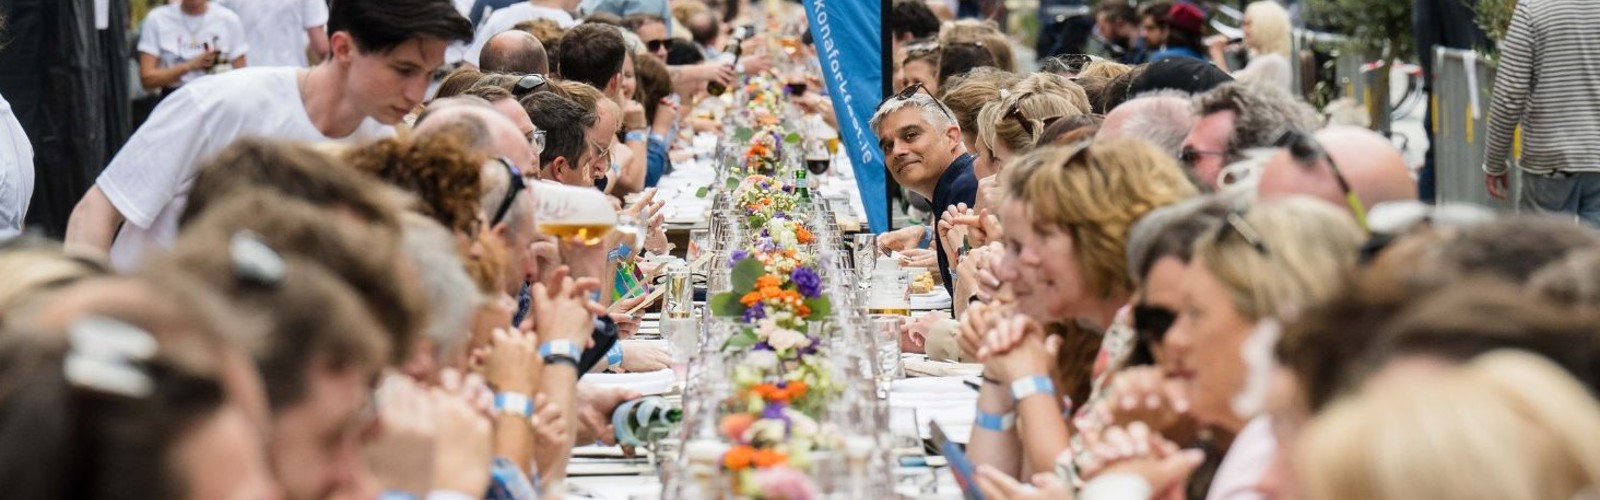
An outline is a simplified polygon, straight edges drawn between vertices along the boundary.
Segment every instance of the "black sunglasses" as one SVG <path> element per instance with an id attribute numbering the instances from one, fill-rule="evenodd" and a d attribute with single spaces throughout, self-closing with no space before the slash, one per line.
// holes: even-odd
<path id="1" fill-rule="evenodd" d="M 513 94 L 519 99 L 547 85 L 549 81 L 544 75 L 534 73 L 521 76 L 514 86 Z"/>
<path id="2" fill-rule="evenodd" d="M 1221 156 L 1225 159 L 1228 153 L 1216 151 L 1204 151 L 1185 146 L 1180 152 L 1179 157 L 1180 162 L 1185 166 L 1192 169 L 1201 157 L 1210 155 Z"/>
<path id="3" fill-rule="evenodd" d="M 1162 342 L 1167 332 L 1174 324 L 1177 316 L 1175 312 L 1165 307 L 1140 303 L 1133 306 L 1132 313 L 1133 324 L 1137 337 L 1144 342 L 1157 343 Z"/>
<path id="4" fill-rule="evenodd" d="M 653 53 L 669 49 L 671 43 L 670 39 L 658 39 L 644 42 L 648 51 Z"/>
<path id="5" fill-rule="evenodd" d="M 510 161 L 502 157 L 495 160 L 502 164 L 507 169 L 510 176 L 510 183 L 505 195 L 490 221 L 489 226 L 492 227 L 501 223 L 509 211 L 518 193 L 526 189 L 526 185 L 523 177 L 519 169 Z"/>
<path id="6" fill-rule="evenodd" d="M 919 90 L 927 93 L 932 98 L 934 103 L 940 110 L 952 122 L 956 121 L 951 114 L 945 107 L 929 90 L 928 92 L 920 81 L 905 88 L 899 92 L 885 99 L 876 106 L 874 113 L 875 114 L 891 101 L 903 101 L 912 98 Z"/>
<path id="7" fill-rule="evenodd" d="M 1365 206 L 1350 186 L 1346 178 L 1333 159 L 1310 134 L 1291 129 L 1284 132 L 1275 143 L 1275 146 L 1286 149 L 1297 163 L 1314 169 L 1318 160 L 1326 160 L 1345 199 L 1349 208 L 1362 229 L 1367 229 L 1367 220 Z"/>

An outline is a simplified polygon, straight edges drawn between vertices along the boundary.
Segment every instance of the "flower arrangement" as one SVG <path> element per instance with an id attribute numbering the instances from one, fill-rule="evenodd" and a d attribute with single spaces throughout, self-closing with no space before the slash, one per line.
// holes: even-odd
<path id="1" fill-rule="evenodd" d="M 765 175 L 750 175 L 744 179 L 735 193 L 736 205 L 743 209 L 748 228 L 760 228 L 766 226 L 769 221 L 775 218 L 787 218 L 797 207 L 798 197 L 794 195 L 792 186 Z"/>
<path id="2" fill-rule="evenodd" d="M 750 146 L 744 154 L 743 164 L 746 175 L 775 175 L 779 170 L 782 163 L 782 144 L 784 137 L 774 129 L 769 127 L 761 129 L 750 138 Z"/>

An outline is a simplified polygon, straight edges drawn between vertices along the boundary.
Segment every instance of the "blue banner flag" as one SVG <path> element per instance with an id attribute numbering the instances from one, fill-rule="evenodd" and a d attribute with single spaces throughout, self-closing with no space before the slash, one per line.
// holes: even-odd
<path id="1" fill-rule="evenodd" d="M 876 233 L 888 230 L 890 220 L 886 197 L 886 171 L 882 154 L 876 137 L 868 123 L 882 97 L 883 89 L 881 30 L 881 2 L 874 0 L 804 0 L 812 37 L 818 53 L 823 74 L 840 128 L 840 136 L 851 161 L 871 231 Z"/>

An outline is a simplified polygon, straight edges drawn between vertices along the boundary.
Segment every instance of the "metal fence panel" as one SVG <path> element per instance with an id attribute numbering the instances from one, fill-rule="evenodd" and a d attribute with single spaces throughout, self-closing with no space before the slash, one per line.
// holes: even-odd
<path id="1" fill-rule="evenodd" d="M 1437 202 L 1470 202 L 1503 211 L 1512 211 L 1520 191 L 1520 171 L 1512 169 L 1512 200 L 1496 200 L 1487 193 L 1482 169 L 1488 137 L 1487 121 L 1494 78 L 1494 61 L 1480 57 L 1473 51 L 1438 48 L 1434 52 L 1433 93 L 1430 97 L 1433 110 L 1433 149 L 1436 165 Z"/>

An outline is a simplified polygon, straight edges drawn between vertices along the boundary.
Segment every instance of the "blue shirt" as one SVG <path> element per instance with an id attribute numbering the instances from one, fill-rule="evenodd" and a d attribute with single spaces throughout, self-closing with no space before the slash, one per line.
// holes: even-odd
<path id="1" fill-rule="evenodd" d="M 1186 47 L 1166 47 L 1150 54 L 1147 61 L 1151 63 L 1164 59 L 1176 57 L 1186 57 L 1206 61 L 1209 59 L 1192 48 Z"/>
<path id="2" fill-rule="evenodd" d="M 502 9 L 525 1 L 527 0 L 475 0 L 471 9 L 468 13 L 468 18 L 470 22 L 475 29 L 481 25 L 482 21 L 486 20 L 488 16 L 492 11 Z"/>
<path id="3" fill-rule="evenodd" d="M 669 146 L 665 138 L 659 138 L 653 133 L 647 144 L 647 176 L 645 180 L 645 188 L 657 187 L 662 176 L 667 173 L 669 161 Z"/>
<path id="4" fill-rule="evenodd" d="M 669 37 L 671 35 L 672 17 L 668 0 L 584 0 L 580 3 L 579 10 L 586 14 L 591 14 L 597 12 L 607 12 L 621 17 L 625 17 L 635 14 L 648 14 L 655 15 L 663 19 L 666 23 Z"/>
<path id="5" fill-rule="evenodd" d="M 941 176 L 935 188 L 931 202 L 933 210 L 932 218 L 937 221 L 950 207 L 963 203 L 970 207 L 974 205 L 978 182 L 972 168 L 975 157 L 970 154 L 964 154 L 952 162 Z M 950 265 L 937 231 L 935 231 L 934 248 L 937 254 L 940 271 L 945 288 L 953 294 Z"/>

